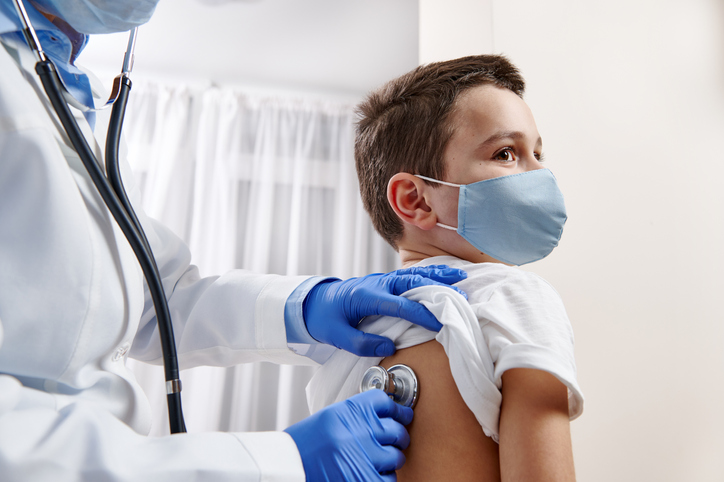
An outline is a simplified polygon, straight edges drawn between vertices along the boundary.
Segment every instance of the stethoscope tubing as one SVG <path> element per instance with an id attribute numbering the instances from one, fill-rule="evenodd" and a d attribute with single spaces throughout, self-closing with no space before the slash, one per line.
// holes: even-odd
<path id="1" fill-rule="evenodd" d="M 181 387 L 174 333 L 167 301 L 160 274 L 151 248 L 144 231 L 129 200 L 122 182 L 119 166 L 119 158 L 118 154 L 123 123 L 125 116 L 125 111 L 132 85 L 130 78 L 125 72 L 120 78 L 120 86 L 118 96 L 112 107 L 106 141 L 106 174 L 110 184 L 133 224 L 151 263 L 150 272 L 150 279 L 145 269 L 144 274 L 156 311 L 156 315 L 161 343 L 167 389 L 167 399 L 170 429 L 171 433 L 181 433 L 186 431 L 181 403 L 180 391 Z"/>
<path id="2" fill-rule="evenodd" d="M 181 404 L 179 371 L 174 337 L 170 314 L 162 283 L 154 257 L 142 228 L 124 190 L 118 166 L 118 147 L 125 109 L 132 82 L 124 75 L 120 88 L 119 97 L 113 107 L 106 146 L 106 168 L 110 180 L 103 174 L 100 164 L 95 157 L 80 129 L 64 98 L 60 81 L 56 68 L 50 60 L 41 60 L 36 65 L 35 69 L 40 78 L 45 91 L 71 143 L 78 154 L 97 190 L 128 241 L 142 269 L 154 304 L 161 343 L 167 392 L 170 432 L 175 433 L 186 432 Z"/>

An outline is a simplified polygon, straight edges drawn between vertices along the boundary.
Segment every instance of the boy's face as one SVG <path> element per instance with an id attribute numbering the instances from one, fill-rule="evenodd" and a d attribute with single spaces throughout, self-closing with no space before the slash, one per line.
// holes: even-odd
<path id="1" fill-rule="evenodd" d="M 491 85 L 484 85 L 466 91 L 457 101 L 457 108 L 452 117 L 454 132 L 445 150 L 446 174 L 445 181 L 461 184 L 465 184 L 542 168 L 540 161 L 542 142 L 532 112 L 524 101 L 512 91 Z"/>
<path id="2" fill-rule="evenodd" d="M 543 168 L 540 162 L 542 143 L 533 115 L 526 103 L 512 91 L 491 85 L 484 85 L 467 90 L 457 101 L 457 108 L 452 117 L 454 132 L 446 147 L 444 155 L 446 170 L 445 181 L 457 184 L 469 184 L 484 180 Z M 438 216 L 438 222 L 457 227 L 457 216 L 459 188 L 441 186 L 436 189 L 430 200 Z M 438 236 L 448 252 L 458 257 L 474 262 L 497 261 L 476 249 L 455 232 L 439 228 Z"/>

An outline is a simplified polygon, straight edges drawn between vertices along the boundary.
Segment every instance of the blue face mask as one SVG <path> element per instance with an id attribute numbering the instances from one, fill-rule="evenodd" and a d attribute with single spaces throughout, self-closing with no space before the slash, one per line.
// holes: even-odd
<path id="1" fill-rule="evenodd" d="M 44 12 L 61 18 L 77 31 L 86 34 L 97 34 L 121 32 L 128 31 L 145 23 L 150 19 L 159 0 L 31 0 L 34 6 Z"/>
<path id="2" fill-rule="evenodd" d="M 558 245 L 567 217 L 563 196 L 550 169 L 539 169 L 464 185 L 450 183 L 416 175 L 425 180 L 459 188 L 458 223 L 457 228 L 438 223 L 443 228 L 454 230 L 461 236 L 480 251 L 504 263 L 515 265 L 527 264 L 544 258 Z"/>

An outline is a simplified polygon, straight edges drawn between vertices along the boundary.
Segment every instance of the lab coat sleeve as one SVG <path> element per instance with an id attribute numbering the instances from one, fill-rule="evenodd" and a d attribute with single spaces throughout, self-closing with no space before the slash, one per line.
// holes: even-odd
<path id="1" fill-rule="evenodd" d="M 198 268 L 191 264 L 191 254 L 186 244 L 166 226 L 147 215 L 142 209 L 139 190 L 126 158 L 121 154 L 121 171 L 128 196 L 144 229 L 160 272 L 171 315 L 178 354 L 180 369 L 203 365 L 212 366 L 227 366 L 256 361 L 266 361 L 285 364 L 316 365 L 311 359 L 297 354 L 288 347 L 284 315 L 287 300 L 298 286 L 311 278 L 303 276 L 286 276 L 254 273 L 241 269 L 231 270 L 218 276 L 200 277 Z M 144 311 L 129 356 L 148 363 L 162 364 L 162 356 L 154 308 L 150 293 L 144 283 L 145 290 Z M 302 297 L 297 302 L 301 311 Z"/>
<path id="2" fill-rule="evenodd" d="M 171 313 L 181 369 L 202 365 L 226 366 L 255 361 L 266 361 L 289 364 L 316 364 L 308 358 L 298 355 L 288 348 L 284 318 L 286 301 L 298 285 L 309 278 L 251 273 L 245 270 L 232 270 L 220 276 L 200 277 L 197 268 L 191 264 L 191 257 L 188 247 L 167 227 L 139 212 L 158 265 Z M 129 356 L 158 365 L 162 362 L 157 324 L 150 294 L 146 288 L 144 313 Z"/>
<path id="3" fill-rule="evenodd" d="M 104 480 L 117 482 L 132 481 L 174 482 L 180 480 L 294 482 L 303 482 L 305 478 L 302 462 L 293 439 L 284 432 L 179 434 L 157 438 L 140 435 L 106 411 L 89 404 L 75 403 L 58 410 L 43 406 L 42 400 L 47 394 L 22 386 L 18 380 L 8 375 L 0 375 L 0 473 L 4 482 L 36 481 L 75 482 Z"/>

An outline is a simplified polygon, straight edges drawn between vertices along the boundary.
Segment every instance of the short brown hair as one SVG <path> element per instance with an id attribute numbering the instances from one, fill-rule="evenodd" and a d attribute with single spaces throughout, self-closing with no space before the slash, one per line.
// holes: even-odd
<path id="1" fill-rule="evenodd" d="M 491 84 L 508 89 L 522 97 L 525 83 L 517 68 L 502 55 L 479 55 L 423 65 L 389 82 L 369 95 L 357 108 L 358 116 L 355 146 L 355 161 L 363 203 L 378 233 L 396 249 L 403 232 L 403 225 L 389 205 L 386 192 L 389 179 L 398 172 L 407 172 L 443 180 L 445 173 L 444 150 L 453 132 L 451 117 L 458 96 L 470 88 L 485 84 Z"/>

